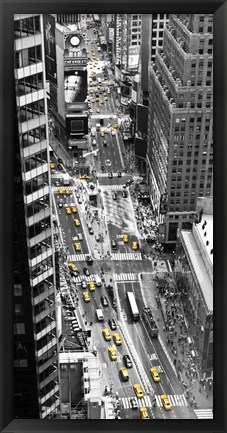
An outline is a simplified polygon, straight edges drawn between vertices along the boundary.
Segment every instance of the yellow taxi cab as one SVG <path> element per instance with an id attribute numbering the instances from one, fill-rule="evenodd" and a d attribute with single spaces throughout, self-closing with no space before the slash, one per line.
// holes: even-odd
<path id="1" fill-rule="evenodd" d="M 104 100 L 100 100 L 100 104 L 104 104 Z"/>
<path id="2" fill-rule="evenodd" d="M 99 102 L 99 98 L 98 97 L 94 100 L 97 102 Z"/>
<path id="3" fill-rule="evenodd" d="M 104 100 L 107 101 L 108 101 L 108 97 L 104 97 Z"/>
<path id="4" fill-rule="evenodd" d="M 142 398 L 144 397 L 144 393 L 140 384 L 134 384 L 133 387 L 133 389 L 137 397 L 138 398 Z"/>
<path id="5" fill-rule="evenodd" d="M 172 406 L 170 402 L 169 398 L 166 394 L 162 394 L 160 398 L 163 406 L 165 409 L 165 410 L 169 410 L 173 407 Z"/>
<path id="6" fill-rule="evenodd" d="M 103 94 L 104 97 L 107 97 L 107 93 L 105 91 Z"/>
<path id="7" fill-rule="evenodd" d="M 124 368 L 124 367 L 120 369 L 120 374 L 123 381 L 127 381 L 129 380 L 129 376 L 127 368 Z"/>
<path id="8" fill-rule="evenodd" d="M 124 243 L 128 243 L 129 239 L 128 234 L 124 234 L 123 237 L 123 241 Z"/>
<path id="9" fill-rule="evenodd" d="M 97 113 L 100 113 L 101 111 L 98 107 L 96 110 Z"/>
<path id="10" fill-rule="evenodd" d="M 114 124 L 113 128 L 116 129 L 120 126 L 118 124 Z"/>
<path id="11" fill-rule="evenodd" d="M 53 169 L 55 169 L 55 163 L 50 162 L 52 163 L 50 163 L 50 168 Z"/>
<path id="12" fill-rule="evenodd" d="M 139 247 L 138 241 L 133 241 L 132 244 L 132 248 L 133 250 L 137 250 Z"/>
<path id="13" fill-rule="evenodd" d="M 90 291 L 95 291 L 96 289 L 96 287 L 94 281 L 88 281 L 88 284 Z"/>
<path id="14" fill-rule="evenodd" d="M 160 380 L 160 376 L 158 371 L 155 367 L 151 367 L 153 368 L 150 368 L 150 371 L 152 378 L 154 381 L 155 382 L 157 383 L 160 382 L 161 378 Z"/>
<path id="15" fill-rule="evenodd" d="M 93 103 L 97 102 L 96 101 L 96 99 L 92 98 L 91 101 Z"/>
<path id="16" fill-rule="evenodd" d="M 109 328 L 103 328 L 102 332 L 104 337 L 106 341 L 110 341 L 112 337 L 111 336 Z"/>
<path id="17" fill-rule="evenodd" d="M 91 90 L 90 88 L 89 93 L 92 94 L 94 93 L 92 88 Z"/>
<path id="18" fill-rule="evenodd" d="M 71 195 L 72 193 L 69 188 L 66 188 L 65 191 L 66 196 L 67 195 Z"/>
<path id="19" fill-rule="evenodd" d="M 71 210 L 73 213 L 77 213 L 78 211 L 77 207 L 75 206 L 71 206 Z"/>
<path id="20" fill-rule="evenodd" d="M 86 180 L 90 180 L 91 178 L 91 176 L 86 175 L 82 175 L 78 177 L 80 178 L 78 179 L 82 179 L 81 180 L 83 179 Z"/>
<path id="21" fill-rule="evenodd" d="M 72 212 L 70 207 L 67 207 L 65 208 L 66 214 L 71 214 Z"/>
<path id="22" fill-rule="evenodd" d="M 79 227 L 80 225 L 80 223 L 79 219 L 74 219 L 74 224 Z"/>
<path id="23" fill-rule="evenodd" d="M 109 347 L 108 350 L 109 356 L 112 361 L 117 360 L 117 351 L 115 347 Z"/>
<path id="24" fill-rule="evenodd" d="M 73 271 L 74 272 L 78 272 L 79 270 L 74 263 L 68 263 L 68 265 L 69 269 Z"/>
<path id="25" fill-rule="evenodd" d="M 104 131 L 101 131 L 100 133 L 101 137 L 105 137 L 105 135 Z"/>
<path id="26" fill-rule="evenodd" d="M 140 418 L 143 419 L 150 419 L 149 413 L 147 408 L 145 407 L 140 407 Z"/>
<path id="27" fill-rule="evenodd" d="M 100 90 L 103 88 L 101 86 L 97 86 L 97 89 Z"/>
<path id="28" fill-rule="evenodd" d="M 109 119 L 113 119 L 114 117 L 114 115 L 112 113 L 110 116 L 109 114 Z"/>
<path id="29" fill-rule="evenodd" d="M 65 190 L 66 192 L 65 188 L 61 187 L 58 188 L 58 193 L 61 194 L 65 194 Z"/>
<path id="30" fill-rule="evenodd" d="M 120 345 L 122 344 L 122 340 L 120 334 L 118 333 L 114 333 L 113 336 L 114 341 L 116 345 Z"/>
<path id="31" fill-rule="evenodd" d="M 74 245 L 74 247 L 76 251 L 80 251 L 81 250 L 81 246 L 79 242 L 75 242 Z"/>
<path id="32" fill-rule="evenodd" d="M 105 78 L 103 78 L 100 80 L 104 83 L 105 82 Z"/>
<path id="33" fill-rule="evenodd" d="M 88 292 L 86 291 L 82 293 L 84 301 L 86 302 L 90 302 L 90 297 Z"/>

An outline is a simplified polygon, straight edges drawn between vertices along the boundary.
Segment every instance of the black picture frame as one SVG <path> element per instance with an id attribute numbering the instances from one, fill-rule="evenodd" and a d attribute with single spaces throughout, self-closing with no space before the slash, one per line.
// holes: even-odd
<path id="1" fill-rule="evenodd" d="M 226 249 L 225 245 L 226 213 L 226 154 L 225 150 L 226 140 L 226 75 L 227 57 L 226 48 L 227 8 L 226 1 L 212 0 L 184 1 L 161 0 L 157 1 L 147 0 L 135 0 L 95 1 L 83 0 L 66 2 L 55 0 L 17 2 L 2 0 L 1 5 L 1 110 L 1 128 L 2 136 L 0 152 L 1 170 L 0 195 L 1 199 L 0 267 L 1 289 L 1 336 L 0 340 L 1 368 L 0 387 L 1 391 L 0 424 L 1 431 L 6 432 L 65 432 L 72 431 L 89 433 L 93 431 L 107 431 L 111 433 L 115 431 L 129 431 L 180 432 L 226 432 L 226 331 L 225 327 L 226 299 Z M 13 13 L 36 13 L 86 12 L 91 13 L 156 13 L 214 13 L 214 177 L 215 181 L 214 206 L 215 213 L 214 222 L 214 349 L 214 420 L 151 420 L 148 424 L 138 420 L 85 420 L 13 420 L 13 261 L 13 145 L 14 141 L 13 132 L 13 118 L 14 114 L 13 91 L 14 82 L 13 65 Z"/>

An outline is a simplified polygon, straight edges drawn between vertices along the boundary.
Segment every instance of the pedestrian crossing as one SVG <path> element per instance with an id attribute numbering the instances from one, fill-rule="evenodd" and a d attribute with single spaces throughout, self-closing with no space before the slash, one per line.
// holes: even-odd
<path id="1" fill-rule="evenodd" d="M 78 261 L 86 261 L 87 254 L 74 254 L 72 255 L 67 255 L 67 260 L 71 262 L 73 261 L 77 262 Z"/>
<path id="2" fill-rule="evenodd" d="M 142 258 L 141 253 L 112 253 L 111 258 L 111 260 L 128 260 L 126 261 L 133 260 L 142 260 Z"/>
<path id="3" fill-rule="evenodd" d="M 119 274 L 113 274 L 113 277 L 114 281 L 138 281 L 139 277 L 138 278 L 138 274 L 132 273 L 121 273 Z"/>
<path id="4" fill-rule="evenodd" d="M 113 191 L 120 190 L 122 191 L 124 189 L 123 186 L 124 185 L 99 185 L 99 188 L 104 191 Z"/>
<path id="5" fill-rule="evenodd" d="M 213 409 L 198 409 L 194 410 L 194 412 L 198 419 L 213 419 Z"/>
<path id="6" fill-rule="evenodd" d="M 92 274 L 88 276 L 84 275 L 78 276 L 74 276 L 74 281 L 77 285 L 77 283 L 81 283 L 81 281 L 85 281 L 84 280 L 88 282 L 89 281 L 96 281 L 96 277 L 101 277 L 97 274 Z"/>
<path id="7" fill-rule="evenodd" d="M 96 173 L 98 177 L 104 178 L 108 178 L 109 177 L 108 173 L 102 173 L 98 172 Z M 113 177 L 118 177 L 118 173 L 116 172 L 111 174 L 113 174 Z M 126 173 L 122 172 L 122 176 L 126 175 L 124 174 Z M 106 186 L 108 186 L 107 184 Z M 121 184 L 120 186 L 122 186 Z"/>
<path id="8" fill-rule="evenodd" d="M 66 188 L 72 192 L 76 189 L 75 188 L 74 186 L 61 186 L 61 189 L 62 188 Z M 52 187 L 52 191 L 54 192 L 58 192 L 58 190 L 60 187 L 53 186 Z"/>
<path id="9" fill-rule="evenodd" d="M 188 406 L 188 402 L 183 394 L 179 395 L 168 395 L 169 398 L 172 405 L 173 406 Z M 150 395 L 145 395 L 143 398 L 139 399 L 137 398 L 138 405 L 139 407 L 143 407 L 152 408 L 153 406 Z M 120 397 L 119 400 L 120 400 L 123 407 L 123 408 L 127 409 L 131 408 L 130 397 Z M 155 399 L 157 407 L 162 407 L 161 396 L 157 395 L 155 395 Z"/>

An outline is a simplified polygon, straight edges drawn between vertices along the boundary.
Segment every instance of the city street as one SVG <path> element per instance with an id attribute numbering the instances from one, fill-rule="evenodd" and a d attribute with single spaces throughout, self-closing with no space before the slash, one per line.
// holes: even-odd
<path id="1" fill-rule="evenodd" d="M 125 150 L 119 125 L 122 114 L 119 110 L 112 84 L 114 80 L 104 78 L 102 69 L 105 63 L 101 58 L 95 43 L 90 44 L 96 37 L 90 28 L 86 33 L 88 55 L 96 59 L 93 65 L 91 60 L 88 66 L 88 101 L 90 105 L 90 119 L 89 150 L 86 158 L 91 168 L 90 179 L 80 179 L 76 176 L 70 177 L 69 194 L 60 194 L 55 182 L 61 179 L 61 174 L 56 167 L 51 174 L 54 205 L 59 231 L 59 243 L 63 245 L 66 255 L 65 266 L 72 262 L 78 269 L 76 275 L 72 277 L 79 300 L 79 307 L 85 323 L 92 333 L 88 343 L 90 348 L 95 347 L 100 360 L 103 394 L 108 386 L 118 409 L 117 416 L 121 418 L 140 418 L 138 410 L 133 410 L 130 399 L 135 396 L 132 385 L 140 382 L 145 396 L 136 399 L 139 407 L 147 407 L 151 418 L 189 419 L 197 417 L 186 395 L 185 389 L 169 353 L 169 349 L 163 336 L 163 324 L 157 299 L 156 271 L 153 254 L 144 257 L 141 253 L 142 245 L 145 245 L 140 219 L 136 210 L 139 205 L 135 198 L 135 187 L 136 183 L 126 169 Z M 116 346 L 112 341 L 105 341 L 102 332 L 103 328 L 109 328 L 109 321 L 112 317 L 116 320 L 117 330 L 122 338 L 122 345 Z M 144 307 L 150 307 L 160 332 L 158 338 L 152 338 L 149 334 L 142 313 Z M 141 319 L 136 324 L 133 320 L 127 298 L 127 292 L 134 293 Z M 119 370 L 124 366 L 123 357 L 126 353 L 131 357 L 133 367 L 128 370 L 129 378 L 127 382 L 122 381 Z M 88 202 L 89 184 L 94 183 L 98 192 L 97 207 Z M 160 396 L 167 393 L 172 407 L 170 411 L 164 410 Z M 159 383 L 154 382 L 150 373 L 151 367 L 156 367 L 161 379 Z M 91 292 L 88 287 L 90 281 L 96 282 L 97 277 L 101 277 L 101 285 Z M 109 346 L 117 348 L 117 361 L 112 361 L 108 353 Z M 104 320 L 99 324 L 96 313 L 96 309 L 102 309 Z M 66 208 L 76 206 L 78 212 L 66 214 Z M 85 302 L 82 294 L 86 290 L 91 300 Z M 93 264 L 86 264 L 87 253 L 93 258 Z M 106 297 L 108 305 L 103 305 L 101 296 Z M 56 148 L 55 155 L 61 156 L 60 148 Z M 83 280 L 88 284 L 86 289 L 81 286 Z M 138 242 L 136 249 L 132 248 L 133 242 Z M 80 221 L 77 227 L 74 222 L 75 218 Z M 129 235 L 125 243 L 122 235 Z M 79 243 L 79 249 L 75 250 L 75 242 Z M 97 126 L 102 118 L 102 125 Z M 127 182 L 132 181 L 132 188 Z M 89 77 L 91 73 L 96 79 Z M 62 168 L 67 172 L 65 164 Z M 57 163 L 53 156 L 52 161 Z M 84 267 L 88 270 L 87 276 Z M 116 301 L 113 305 L 113 296 Z"/>

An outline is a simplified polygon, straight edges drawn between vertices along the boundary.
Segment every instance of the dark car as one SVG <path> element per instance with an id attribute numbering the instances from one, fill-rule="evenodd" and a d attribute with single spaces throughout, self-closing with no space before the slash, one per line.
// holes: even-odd
<path id="1" fill-rule="evenodd" d="M 61 164 L 63 164 L 63 160 L 60 158 L 58 158 L 58 162 Z"/>
<path id="2" fill-rule="evenodd" d="M 118 172 L 118 177 L 122 177 L 122 173 L 120 172 Z"/>
<path id="3" fill-rule="evenodd" d="M 106 297 L 107 296 L 101 296 L 101 299 L 100 297 L 103 306 L 108 306 L 108 301 Z"/>
<path id="4" fill-rule="evenodd" d="M 61 164 L 58 164 L 58 168 L 59 170 L 63 170 L 63 168 Z"/>
<path id="5" fill-rule="evenodd" d="M 114 192 L 112 195 L 113 200 L 117 200 L 117 194 Z"/>
<path id="6" fill-rule="evenodd" d="M 135 397 L 131 397 L 130 400 L 130 402 L 132 409 L 138 409 L 138 403 Z"/>
<path id="7" fill-rule="evenodd" d="M 132 362 L 129 356 L 130 355 L 124 355 L 123 357 L 123 361 L 124 365 L 128 368 L 131 368 L 132 366 Z"/>
<path id="8" fill-rule="evenodd" d="M 91 275 L 90 274 L 90 272 L 88 268 L 84 267 L 83 270 L 84 274 L 87 276 Z"/>
<path id="9" fill-rule="evenodd" d="M 117 326 L 114 318 L 110 318 L 108 321 L 109 325 L 111 329 L 112 330 L 116 330 L 117 328 Z"/>
<path id="10" fill-rule="evenodd" d="M 91 256 L 92 255 L 87 255 L 86 258 L 86 263 L 89 264 L 93 264 L 93 260 Z"/>
<path id="11" fill-rule="evenodd" d="M 125 198 L 129 197 L 128 196 L 128 195 L 127 191 L 123 190 L 122 192 L 122 196 Z"/>
<path id="12" fill-rule="evenodd" d="M 109 178 L 113 178 L 113 173 L 111 172 L 109 172 L 108 175 Z"/>
<path id="13" fill-rule="evenodd" d="M 105 170 L 105 166 L 103 165 L 101 165 L 101 170 L 104 171 Z"/>
<path id="14" fill-rule="evenodd" d="M 59 209 L 60 208 L 64 207 L 63 206 L 63 205 L 60 201 L 58 204 Z"/>
<path id="15" fill-rule="evenodd" d="M 89 227 L 89 232 L 91 235 L 95 233 L 94 232 L 92 228 L 93 227 Z"/>
<path id="16" fill-rule="evenodd" d="M 114 239 L 113 241 L 112 239 L 111 244 L 112 249 L 117 249 L 117 243 Z"/>
<path id="17" fill-rule="evenodd" d="M 103 146 L 106 147 L 107 147 L 107 140 L 103 140 Z"/>

